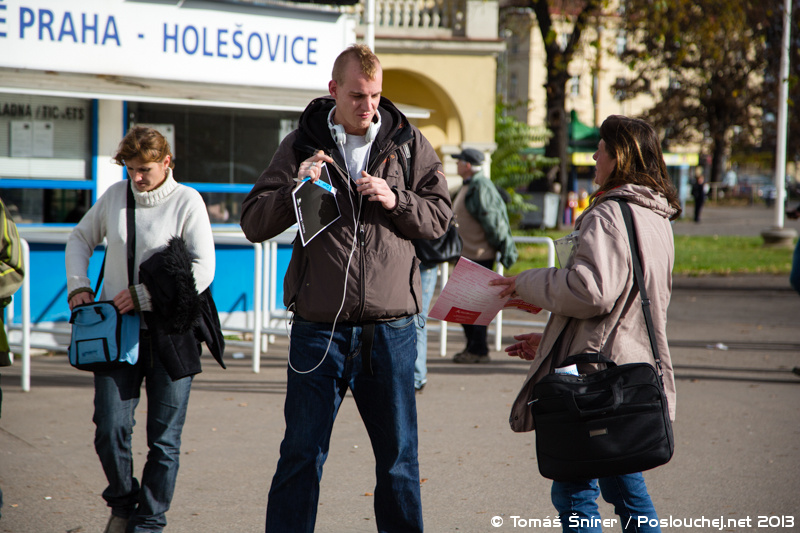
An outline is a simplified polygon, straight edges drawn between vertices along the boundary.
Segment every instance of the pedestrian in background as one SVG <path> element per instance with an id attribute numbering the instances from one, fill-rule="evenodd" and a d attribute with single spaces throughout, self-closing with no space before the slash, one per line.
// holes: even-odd
<path id="1" fill-rule="evenodd" d="M 419 313 L 416 325 L 417 333 L 417 354 L 414 379 L 416 392 L 421 392 L 427 383 L 427 342 L 428 332 L 427 323 L 428 313 L 438 278 L 439 268 L 449 268 L 448 262 L 457 261 L 460 256 L 463 245 L 455 221 L 451 220 L 446 233 L 438 239 L 414 239 L 415 252 L 420 262 L 420 268 L 422 291 L 422 307 Z"/>
<path id="2" fill-rule="evenodd" d="M 698 224 L 701 220 L 701 214 L 708 192 L 708 186 L 705 181 L 702 168 L 698 167 L 696 178 L 692 188 L 692 195 L 694 199 L 694 222 Z"/>
<path id="3" fill-rule="evenodd" d="M 512 407 L 510 425 L 515 432 L 535 430 L 530 407 L 533 386 L 571 355 L 599 352 L 617 364 L 644 362 L 653 364 L 653 357 L 640 294 L 636 283 L 626 225 L 616 198 L 628 201 L 638 236 L 642 266 L 653 319 L 654 332 L 662 362 L 670 416 L 674 420 L 676 393 L 674 376 L 666 334 L 667 310 L 671 296 L 674 247 L 671 223 L 680 215 L 679 199 L 666 169 L 657 133 L 649 124 L 641 120 L 611 115 L 600 127 L 600 141 L 594 157 L 596 164 L 595 182 L 599 187 L 589 207 L 576 222 L 577 240 L 572 258 L 561 268 L 530 269 L 516 276 L 489 283 L 505 287 L 500 296 L 515 295 L 552 313 L 543 333 L 524 334 L 515 337 L 519 342 L 506 348 L 507 354 L 533 361 L 526 381 Z M 606 501 L 613 504 L 625 531 L 660 532 L 656 513 L 641 473 L 603 478 L 553 482 L 551 496 L 565 532 L 599 531 L 597 527 L 575 527 L 571 524 L 599 524 L 600 518 L 596 501 L 601 493 Z M 594 371 L 593 365 L 578 365 L 580 374 Z"/>
<path id="4" fill-rule="evenodd" d="M 160 132 L 150 128 L 134 127 L 123 139 L 114 158 L 115 163 L 126 168 L 130 179 L 114 183 L 86 213 L 70 235 L 65 252 L 69 308 L 99 300 L 112 300 L 120 313 L 142 313 L 138 363 L 94 373 L 94 422 L 96 426 L 94 445 L 109 484 L 102 494 L 112 512 L 104 533 L 161 532 L 166 524 L 166 513 L 171 504 L 180 460 L 181 435 L 186 415 L 193 374 L 200 371 L 200 345 L 192 329 L 174 332 L 188 338 L 185 342 L 171 335 L 166 343 L 162 330 L 174 331 L 171 322 L 197 302 L 188 301 L 207 289 L 215 276 L 215 252 L 212 231 L 204 202 L 198 192 L 175 181 L 171 173 L 173 158 L 169 144 Z M 140 482 L 134 475 L 132 443 L 135 410 L 139 401 L 143 381 L 147 396 L 146 429 L 149 448 Z M 87 271 L 92 251 L 106 239 L 107 243 L 103 286 L 100 296 L 93 293 Z M 133 195 L 135 224 L 134 279 L 128 279 L 128 233 L 126 222 L 126 209 L 129 192 Z M 181 281 L 187 300 L 167 305 L 158 298 L 164 293 L 160 282 L 172 289 Z M 147 265 L 163 258 L 170 261 L 169 268 L 155 268 L 156 283 L 144 284 L 140 278 Z M 186 324 L 194 324 L 198 316 L 185 316 Z M 178 271 L 179 265 L 186 265 L 190 272 Z M 174 366 L 185 370 L 177 375 Z"/>
<path id="5" fill-rule="evenodd" d="M 420 275 L 422 291 L 422 305 L 416 325 L 416 332 L 417 336 L 416 345 L 417 353 L 415 361 L 414 384 L 416 392 L 421 392 L 427 383 L 427 340 L 428 332 L 427 323 L 428 313 L 437 282 L 438 278 L 438 270 L 441 263 L 427 263 L 420 262 Z"/>
<path id="6" fill-rule="evenodd" d="M 518 259 L 518 253 L 512 237 L 506 205 L 496 186 L 481 172 L 485 154 L 473 148 L 465 148 L 459 153 L 452 156 L 457 160 L 457 172 L 463 179 L 463 186 L 456 196 L 453 206 L 459 233 L 463 242 L 462 256 L 488 269 L 494 269 L 495 260 L 499 252 L 501 262 L 507 269 Z M 463 324 L 466 341 L 465 349 L 454 355 L 454 362 L 465 364 L 486 363 L 490 361 L 487 339 L 488 326 Z"/>
<path id="7" fill-rule="evenodd" d="M 353 45 L 340 54 L 333 65 L 328 97 L 314 99 L 301 115 L 298 129 L 287 136 L 243 203 L 241 226 L 248 239 L 258 243 L 280 234 L 296 222 L 291 193 L 298 179 L 318 180 L 325 164 L 342 215 L 306 245 L 296 238 L 284 283 L 284 303 L 293 314 L 284 413 L 286 428 L 268 499 L 265 531 L 275 533 L 314 531 L 321 477 L 337 412 L 349 388 L 372 442 L 376 465 L 374 506 L 378 532 L 421 532 L 423 528 L 419 477 L 417 418 L 414 387 L 416 348 L 415 315 L 422 310 L 420 278 L 412 239 L 432 239 L 443 235 L 452 216 L 446 181 L 438 157 L 429 142 L 388 99 L 382 97 L 382 68 L 377 57 L 366 45 Z"/>
<path id="8" fill-rule="evenodd" d="M 800 240 L 799 240 L 795 247 L 790 275 L 790 285 L 800 294 Z M 794 209 L 786 212 L 787 217 L 794 220 L 800 218 L 800 205 Z"/>
<path id="9" fill-rule="evenodd" d="M 9 214 L 4 202 L 0 199 L 0 255 L 0 367 L 10 366 L 12 362 L 5 326 L 5 309 L 11 302 L 11 297 L 21 286 L 24 280 L 25 270 L 21 248 L 21 243 L 17 228 Z M 0 388 L 0 416 L 2 413 L 2 388 Z M 2 511 L 3 501 L 2 489 L 0 492 L 0 512 Z"/>

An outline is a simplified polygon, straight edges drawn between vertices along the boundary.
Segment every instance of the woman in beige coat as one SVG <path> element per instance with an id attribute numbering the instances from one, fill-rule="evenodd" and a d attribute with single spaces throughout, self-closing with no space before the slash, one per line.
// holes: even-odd
<path id="1" fill-rule="evenodd" d="M 576 221 L 577 237 L 572 256 L 561 268 L 532 269 L 492 284 L 505 286 L 501 297 L 513 294 L 552 313 L 544 332 L 515 336 L 519 342 L 505 349 L 510 355 L 533 361 L 528 376 L 512 408 L 510 423 L 513 430 L 519 432 L 534 430 L 533 421 L 528 404 L 534 384 L 555 369 L 567 356 L 588 352 L 600 352 L 618 364 L 653 361 L 638 289 L 635 282 L 626 227 L 618 204 L 612 198 L 624 198 L 630 205 L 638 237 L 646 289 L 650 299 L 656 339 L 662 362 L 670 416 L 675 419 L 675 383 L 666 335 L 667 308 L 670 300 L 674 254 L 673 237 L 670 221 L 678 217 L 680 209 L 676 191 L 669 178 L 656 132 L 645 121 L 612 115 L 602 123 L 597 153 L 595 182 L 599 187 L 589 207 Z M 660 531 L 656 514 L 641 473 L 572 482 L 554 482 L 551 497 L 560 517 L 563 531 L 600 531 L 600 520 L 596 500 L 601 491 L 605 500 L 614 505 L 624 531 Z"/>

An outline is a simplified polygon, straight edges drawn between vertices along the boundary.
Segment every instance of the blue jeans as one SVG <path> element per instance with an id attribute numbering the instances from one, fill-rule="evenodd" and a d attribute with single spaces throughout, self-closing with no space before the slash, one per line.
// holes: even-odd
<path id="1" fill-rule="evenodd" d="M 661 531 L 658 525 L 653 526 L 649 521 L 654 520 L 653 524 L 657 524 L 658 518 L 641 473 L 569 482 L 553 481 L 551 499 L 559 514 L 563 531 L 581 533 L 602 532 L 602 524 L 596 501 L 598 496 L 602 493 L 604 500 L 613 505 L 621 523 L 622 531 L 626 533 L 657 533 Z"/>
<path id="2" fill-rule="evenodd" d="M 390 322 L 375 324 L 371 358 L 372 373 L 365 370 L 361 349 L 361 325 L 337 325 L 329 346 L 331 324 L 309 322 L 296 317 L 291 331 L 286 396 L 284 410 L 286 429 L 280 449 L 280 457 L 269 493 L 265 531 L 275 533 L 314 531 L 323 465 L 328 455 L 331 433 L 338 409 L 346 393 L 350 389 L 371 441 L 376 463 L 376 486 L 374 492 L 374 508 L 378 532 L 422 532 L 422 520 L 418 458 L 417 418 L 413 382 L 414 361 L 416 357 L 414 315 Z"/>
<path id="3" fill-rule="evenodd" d="M 166 524 L 165 512 L 170 508 L 179 467 L 181 435 L 186 416 L 192 377 L 172 381 L 152 347 L 149 337 L 141 335 L 139 349 L 139 360 L 136 365 L 94 373 L 95 396 L 94 403 L 95 447 L 109 484 L 102 494 L 114 515 L 129 519 L 128 532 L 161 532 Z M 149 449 L 140 482 L 135 478 L 131 446 L 135 411 L 140 399 L 141 385 L 144 380 L 147 399 L 146 434 Z"/>
<path id="4" fill-rule="evenodd" d="M 418 316 L 416 323 L 417 347 L 417 356 L 415 364 L 414 381 L 415 388 L 419 389 L 427 383 L 427 330 L 426 325 L 428 313 L 437 282 L 438 274 L 438 265 L 431 267 L 426 267 L 421 265 L 420 268 L 422 291 L 422 309 Z"/>

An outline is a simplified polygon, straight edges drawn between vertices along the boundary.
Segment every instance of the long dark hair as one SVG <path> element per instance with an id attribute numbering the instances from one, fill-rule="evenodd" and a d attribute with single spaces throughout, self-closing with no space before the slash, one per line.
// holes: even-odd
<path id="1" fill-rule="evenodd" d="M 600 126 L 600 136 L 605 144 L 605 149 L 610 156 L 616 159 L 616 164 L 614 169 L 598 191 L 598 195 L 625 184 L 636 184 L 645 186 L 664 195 L 669 203 L 676 211 L 671 220 L 677 219 L 681 212 L 677 191 L 669 176 L 658 137 L 652 126 L 643 120 L 617 115 L 611 115 Z"/>

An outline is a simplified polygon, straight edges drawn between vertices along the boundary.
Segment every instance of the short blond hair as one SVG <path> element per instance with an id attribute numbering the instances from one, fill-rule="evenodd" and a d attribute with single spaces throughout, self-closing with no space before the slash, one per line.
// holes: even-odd
<path id="1" fill-rule="evenodd" d="M 371 80 L 375 79 L 380 67 L 380 62 L 378 58 L 367 45 L 361 44 L 354 44 L 345 49 L 337 58 L 334 63 L 332 71 L 332 80 L 338 84 L 342 84 L 345 70 L 350 60 L 355 60 L 359 62 L 361 73 Z"/>

